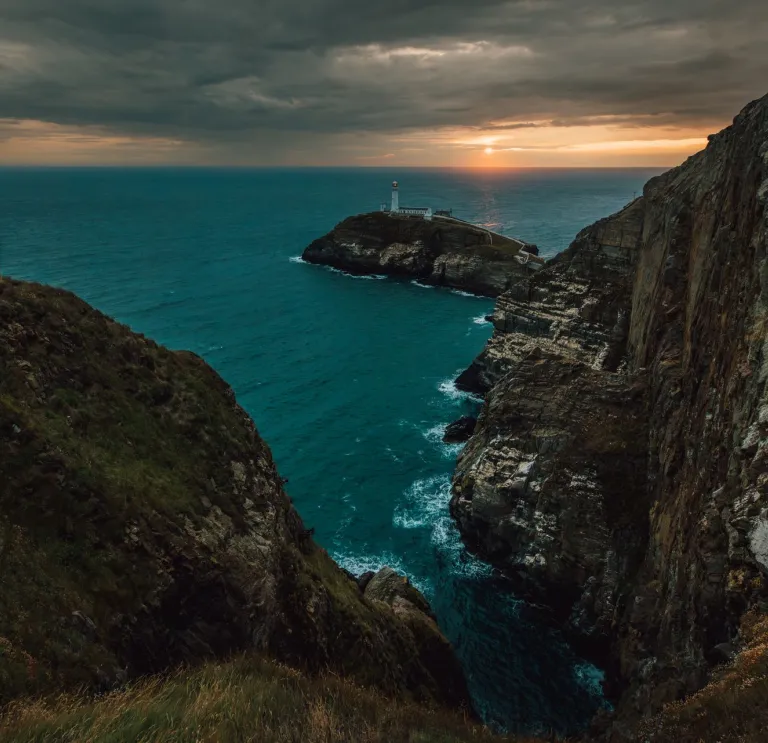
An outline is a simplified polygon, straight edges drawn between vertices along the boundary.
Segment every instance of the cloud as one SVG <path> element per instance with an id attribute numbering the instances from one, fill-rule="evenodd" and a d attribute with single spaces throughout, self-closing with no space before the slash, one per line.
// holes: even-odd
<path id="1" fill-rule="evenodd" d="M 188 143 L 189 156 L 213 161 L 294 162 L 300 152 L 316 153 L 321 146 L 331 161 L 352 144 L 369 148 L 353 159 L 400 155 L 392 143 L 402 134 L 439 133 L 432 139 L 449 148 L 447 131 L 499 132 L 504 136 L 547 129 L 596 128 L 631 129 L 632 133 L 619 139 L 635 141 L 637 128 L 657 130 L 656 139 L 693 139 L 724 124 L 749 100 L 766 93 L 768 16 L 764 3 L 751 0 L 582 0 L 391 0 L 386 3 L 361 3 L 357 0 L 77 0 L 0 0 L 0 119 L 47 122 L 62 127 L 97 128 L 109 137 Z"/>

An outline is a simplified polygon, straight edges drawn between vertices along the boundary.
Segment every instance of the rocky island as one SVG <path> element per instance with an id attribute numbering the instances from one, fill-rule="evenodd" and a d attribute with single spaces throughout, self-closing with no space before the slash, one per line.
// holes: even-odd
<path id="1" fill-rule="evenodd" d="M 316 240 L 306 248 L 301 258 L 307 262 L 329 266 L 353 274 L 374 274 L 413 278 L 426 285 L 449 287 L 480 295 L 496 297 L 522 279 L 534 274 L 545 262 L 538 256 L 536 247 L 518 240 L 495 234 L 483 228 L 455 219 L 435 216 L 430 219 L 397 213 L 375 212 L 347 218 L 326 235 Z"/>
<path id="2" fill-rule="evenodd" d="M 768 608 L 768 370 L 766 366 L 768 311 L 768 96 L 749 105 L 728 129 L 711 137 L 707 148 L 682 165 L 648 182 L 641 197 L 622 211 L 584 230 L 570 247 L 539 272 L 516 283 L 497 300 L 493 339 L 457 383 L 487 397 L 474 434 L 458 459 L 451 509 L 469 547 L 504 570 L 529 597 L 552 606 L 571 636 L 609 668 L 617 715 L 599 729 L 609 740 L 639 740 L 635 722 L 700 689 L 715 675 L 720 689 L 691 699 L 730 699 L 734 717 L 758 714 L 747 699 L 733 696 L 734 675 L 717 670 L 744 646 L 756 668 L 768 668 L 765 651 L 756 651 L 750 629 Z M 722 737 L 682 737 L 677 740 L 759 740 L 732 732 Z M 661 724 L 648 727 L 642 740 L 665 740 Z M 721 729 L 713 712 L 708 730 Z"/>

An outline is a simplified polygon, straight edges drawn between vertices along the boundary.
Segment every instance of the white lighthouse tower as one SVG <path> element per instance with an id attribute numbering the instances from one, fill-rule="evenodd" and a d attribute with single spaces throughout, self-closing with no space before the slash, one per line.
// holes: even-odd
<path id="1" fill-rule="evenodd" d="M 394 181 L 392 185 L 391 213 L 399 213 L 399 195 L 398 182 Z"/>

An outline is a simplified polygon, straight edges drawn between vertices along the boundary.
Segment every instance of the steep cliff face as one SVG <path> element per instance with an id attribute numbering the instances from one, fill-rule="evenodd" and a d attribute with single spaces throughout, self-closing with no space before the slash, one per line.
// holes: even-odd
<path id="1" fill-rule="evenodd" d="M 0 703 L 17 694 L 79 684 L 104 689 L 133 676 L 251 648 L 310 671 L 330 670 L 401 697 L 458 705 L 468 702 L 464 680 L 450 647 L 411 590 L 370 598 L 315 545 L 286 496 L 268 448 L 226 384 L 203 361 L 190 353 L 173 353 L 115 323 L 66 292 L 0 278 L 0 682 Z"/>
<path id="2" fill-rule="evenodd" d="M 583 361 L 598 368 L 616 369 L 625 347 L 629 320 L 631 282 L 643 224 L 643 199 L 638 199 L 620 212 L 583 230 L 568 249 L 548 263 L 546 268 L 515 284 L 498 299 L 493 316 L 494 335 L 482 353 L 457 381 L 458 387 L 472 392 L 485 393 L 509 371 L 511 364 L 519 361 L 534 348 L 542 348 Z"/>
<path id="3" fill-rule="evenodd" d="M 749 607 L 765 605 L 768 562 L 768 491 L 767 309 L 768 97 L 749 105 L 728 129 L 710 139 L 708 149 L 647 184 L 643 197 L 624 211 L 583 231 L 568 251 L 534 277 L 515 286 L 498 300 L 493 341 L 461 380 L 467 388 L 490 391 L 475 434 L 459 460 L 452 509 L 471 546 L 511 572 L 560 610 L 573 631 L 596 640 L 615 667 L 622 691 L 611 736 L 631 735 L 627 723 L 704 684 L 712 664 L 722 660 L 724 643 L 737 643 L 739 619 Z"/>
<path id="4" fill-rule="evenodd" d="M 699 686 L 719 644 L 735 638 L 740 617 L 747 608 L 765 601 L 766 546 L 768 495 L 768 409 L 766 395 L 768 336 L 767 234 L 768 218 L 768 96 L 744 109 L 730 128 L 711 138 L 708 148 L 682 166 L 647 184 L 644 235 L 634 286 L 629 341 L 629 366 L 649 379 L 649 484 L 653 505 L 650 515 L 649 545 L 632 606 L 622 622 L 618 644 L 622 673 L 633 682 L 625 703 L 636 708 Z"/>
<path id="5" fill-rule="evenodd" d="M 426 284 L 456 288 L 478 294 L 496 297 L 515 282 L 534 272 L 533 266 L 539 267 L 541 259 L 521 251 L 522 243 L 490 234 L 487 230 L 454 220 L 435 219 L 430 222 L 416 217 L 393 216 L 383 213 L 370 213 L 347 218 L 324 237 L 315 241 L 304 251 L 303 258 L 308 262 L 331 266 L 355 274 L 375 274 L 412 277 Z"/>

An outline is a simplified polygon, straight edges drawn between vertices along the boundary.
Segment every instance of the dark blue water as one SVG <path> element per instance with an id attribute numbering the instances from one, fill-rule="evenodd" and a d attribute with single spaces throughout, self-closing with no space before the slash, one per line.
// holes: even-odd
<path id="1" fill-rule="evenodd" d="M 456 215 L 538 244 L 546 257 L 564 249 L 580 228 L 621 208 L 656 170 L 600 171 L 282 170 L 10 170 L 0 170 L 0 272 L 70 289 L 115 318 L 173 348 L 190 349 L 200 354 L 227 379 L 271 446 L 297 508 L 318 539 L 342 565 L 356 572 L 388 564 L 408 574 L 432 601 L 444 631 L 454 643 L 466 669 L 476 703 L 488 721 L 513 730 L 577 731 L 600 705 L 599 672 L 575 656 L 556 633 L 538 623 L 485 564 L 466 556 L 448 514 L 449 482 L 458 449 L 441 444 L 443 426 L 478 404 L 457 393 L 450 380 L 481 350 L 491 331 L 482 319 L 493 302 L 390 280 L 355 279 L 293 260 L 307 244 L 349 214 L 375 209 L 389 198 L 389 183 L 399 179 L 402 202 L 453 209 Z"/>

